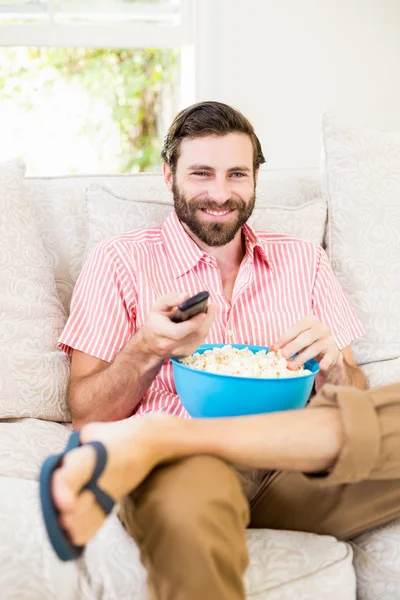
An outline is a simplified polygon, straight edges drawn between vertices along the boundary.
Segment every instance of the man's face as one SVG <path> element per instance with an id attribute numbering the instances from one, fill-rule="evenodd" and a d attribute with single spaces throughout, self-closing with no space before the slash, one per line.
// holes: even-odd
<path id="1" fill-rule="evenodd" d="M 182 141 L 175 176 L 170 173 L 168 166 L 164 169 L 166 180 L 173 193 L 175 209 L 178 217 L 198 239 L 208 246 L 222 246 L 230 242 L 251 215 L 255 204 L 255 178 L 253 170 L 253 149 L 250 138 L 246 134 L 234 133 L 224 136 L 211 136 Z"/>

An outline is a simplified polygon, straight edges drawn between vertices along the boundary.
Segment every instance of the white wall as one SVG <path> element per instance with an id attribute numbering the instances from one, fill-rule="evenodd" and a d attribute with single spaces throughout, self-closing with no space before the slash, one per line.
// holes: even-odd
<path id="1" fill-rule="evenodd" d="M 240 109 L 252 121 L 261 140 L 270 168 L 319 166 L 319 138 L 320 116 L 325 111 L 335 111 L 351 124 L 370 125 L 376 127 L 400 129 L 400 0 L 198 0 L 196 25 L 197 29 L 197 100 L 215 99 L 229 103 Z"/>

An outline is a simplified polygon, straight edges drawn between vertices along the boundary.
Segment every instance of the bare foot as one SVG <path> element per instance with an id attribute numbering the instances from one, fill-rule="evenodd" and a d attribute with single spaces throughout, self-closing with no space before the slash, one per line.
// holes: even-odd
<path id="1" fill-rule="evenodd" d="M 146 416 L 115 423 L 93 423 L 82 428 L 80 438 L 82 443 L 98 440 L 107 448 L 108 458 L 106 466 L 98 481 L 98 487 L 107 493 L 117 502 L 125 495 L 137 487 L 156 465 L 165 458 L 161 447 L 158 442 L 160 430 L 170 425 L 175 419 L 167 415 L 159 415 Z M 92 446 L 83 446 L 68 453 L 60 466 L 54 474 L 52 481 L 52 495 L 56 506 L 60 513 L 60 522 L 74 545 L 83 545 L 94 535 L 104 522 L 106 516 L 90 491 L 79 492 L 90 479 L 94 471 L 96 454 Z"/>

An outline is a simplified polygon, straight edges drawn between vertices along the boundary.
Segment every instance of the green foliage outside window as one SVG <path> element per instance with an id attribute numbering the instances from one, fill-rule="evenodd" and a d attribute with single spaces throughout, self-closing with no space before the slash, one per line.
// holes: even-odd
<path id="1" fill-rule="evenodd" d="M 160 122 L 162 115 L 162 106 L 165 95 L 176 96 L 179 50 L 169 49 L 117 49 L 55 48 L 26 48 L 21 55 L 21 49 L 3 48 L 0 52 L 0 98 L 11 98 L 25 105 L 27 111 L 32 107 L 32 98 L 25 92 L 24 83 L 33 73 L 38 85 L 52 86 L 56 77 L 62 77 L 68 81 L 79 83 L 93 99 L 100 99 L 108 105 L 112 118 L 119 130 L 121 139 L 119 162 L 119 171 L 124 173 L 153 170 L 155 166 L 160 164 Z"/>

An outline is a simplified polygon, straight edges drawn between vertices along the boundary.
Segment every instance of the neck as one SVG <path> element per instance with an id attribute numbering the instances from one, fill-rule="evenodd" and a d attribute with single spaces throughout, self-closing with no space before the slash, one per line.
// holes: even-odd
<path id="1" fill-rule="evenodd" d="M 224 246 L 209 246 L 203 242 L 189 229 L 185 223 L 181 223 L 186 232 L 194 241 L 198 245 L 200 249 L 215 257 L 216 260 L 219 267 L 222 272 L 228 270 L 239 268 L 245 253 L 245 241 L 242 233 L 242 229 L 239 230 L 233 240 Z"/>

